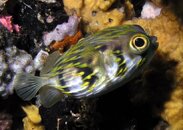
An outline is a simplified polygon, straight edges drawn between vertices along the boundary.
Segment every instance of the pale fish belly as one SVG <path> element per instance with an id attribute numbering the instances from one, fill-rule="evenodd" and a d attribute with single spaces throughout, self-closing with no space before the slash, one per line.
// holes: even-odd
<path id="1" fill-rule="evenodd" d="M 131 79 L 132 75 L 135 75 L 137 68 L 138 70 L 138 65 L 137 65 L 140 60 L 141 60 L 141 56 L 137 56 L 134 58 L 133 58 L 128 55 L 124 54 L 123 56 L 123 60 L 122 62 L 125 61 L 124 64 L 125 64 L 122 68 L 120 68 L 120 64 L 121 62 L 116 62 L 117 57 L 114 55 L 110 57 L 111 60 L 108 61 L 108 64 L 105 64 L 105 67 L 108 78 L 108 80 L 105 80 L 105 83 L 107 84 L 101 84 L 101 86 L 96 87 L 92 93 L 94 95 L 98 94 L 100 92 L 101 95 L 107 91 L 108 92 L 117 88 L 123 85 Z M 120 75 L 117 75 L 120 70 L 120 69 L 127 70 L 122 74 Z M 109 57 L 106 57 L 107 60 Z M 118 84 L 119 83 L 121 84 Z"/>
<path id="2" fill-rule="evenodd" d="M 96 83 L 96 87 L 93 89 L 92 94 L 94 95 L 99 93 L 105 90 L 105 89 L 109 89 L 107 87 L 113 84 L 118 78 L 117 76 L 116 78 L 116 74 L 118 69 L 118 65 L 120 65 L 116 62 L 116 58 L 118 58 L 114 55 L 113 54 L 109 56 L 107 51 L 105 51 L 104 53 L 103 51 L 104 57 L 103 56 L 104 62 L 104 66 L 106 75 L 105 79 L 100 73 L 99 72 L 97 76 L 101 78 L 101 80 L 100 82 Z M 102 78 L 103 78 L 104 78 L 103 81 Z"/>

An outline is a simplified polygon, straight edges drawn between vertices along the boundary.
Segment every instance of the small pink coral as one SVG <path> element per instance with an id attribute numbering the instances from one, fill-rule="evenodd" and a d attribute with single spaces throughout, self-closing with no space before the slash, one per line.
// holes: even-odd
<path id="1" fill-rule="evenodd" d="M 20 31 L 20 26 L 16 24 L 13 24 L 11 20 L 12 20 L 12 16 L 4 16 L 0 17 L 0 23 L 11 32 L 13 32 L 14 29 L 17 33 L 18 32 Z"/>

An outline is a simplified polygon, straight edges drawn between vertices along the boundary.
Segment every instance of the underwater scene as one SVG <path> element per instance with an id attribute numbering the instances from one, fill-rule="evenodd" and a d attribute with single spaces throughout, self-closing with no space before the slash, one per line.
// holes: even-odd
<path id="1" fill-rule="evenodd" d="M 179 0 L 0 0 L 0 130 L 183 130 L 183 1 Z"/>

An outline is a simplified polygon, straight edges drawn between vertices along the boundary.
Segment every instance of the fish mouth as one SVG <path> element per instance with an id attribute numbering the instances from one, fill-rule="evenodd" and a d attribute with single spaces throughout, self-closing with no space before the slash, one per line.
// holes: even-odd
<path id="1" fill-rule="evenodd" d="M 157 37 L 155 36 L 151 36 L 151 39 L 150 37 L 152 45 L 154 50 L 156 50 L 158 48 L 159 44 L 157 41 Z"/>

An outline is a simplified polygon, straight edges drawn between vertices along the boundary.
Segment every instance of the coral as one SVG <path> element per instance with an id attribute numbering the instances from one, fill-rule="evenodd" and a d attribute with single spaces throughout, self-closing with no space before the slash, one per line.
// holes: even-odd
<path id="1" fill-rule="evenodd" d="M 82 36 L 82 35 L 81 31 L 79 31 L 73 36 L 67 36 L 61 41 L 56 42 L 50 45 L 49 49 L 52 51 L 59 50 L 60 52 L 64 52 L 65 48 L 67 49 L 68 47 L 77 43 L 78 41 Z"/>
<path id="2" fill-rule="evenodd" d="M 113 10 L 109 12 L 106 12 L 104 16 L 104 12 L 100 11 L 98 11 L 95 15 L 95 11 L 94 10 L 93 14 L 90 12 L 88 12 L 90 14 L 86 14 L 87 12 L 85 13 L 85 16 L 83 16 L 83 19 L 86 19 L 86 24 L 89 24 L 86 27 L 86 31 L 89 32 L 93 32 L 101 30 L 107 27 L 116 26 L 121 24 L 121 23 L 124 19 L 125 15 L 123 13 L 116 9 Z M 91 17 L 88 17 L 89 16 Z M 92 18 L 93 17 L 95 18 Z"/>
<path id="3" fill-rule="evenodd" d="M 36 56 L 34 60 L 33 60 L 32 56 L 25 51 L 17 48 L 17 47 L 12 44 L 14 44 L 18 41 L 15 37 L 15 35 L 10 33 L 10 32 L 0 25 L 1 29 L 0 38 L 1 43 L 0 44 L 0 67 L 0 96 L 4 98 L 13 93 L 12 82 L 13 84 L 13 79 L 15 74 L 21 72 L 32 73 L 36 70 L 39 70 L 43 64 L 45 60 L 45 56 L 44 54 L 48 55 L 47 53 L 42 51 Z"/>
<path id="4" fill-rule="evenodd" d="M 48 3 L 35 0 L 29 1 L 31 0 L 15 0 L 17 1 L 12 0 L 8 0 L 8 1 L 5 7 L 6 7 L 6 12 L 10 15 L 11 15 L 13 19 L 13 23 L 18 25 L 21 26 L 21 30 L 19 36 L 18 35 L 19 39 L 18 42 L 14 43 L 19 49 L 22 49 L 26 51 L 34 57 L 35 57 L 40 50 L 40 48 L 42 44 L 42 37 L 44 33 L 44 32 L 48 32 L 54 29 L 56 25 L 60 24 L 67 21 L 68 17 L 65 13 L 63 9 L 63 6 L 62 1 L 57 1 L 54 3 Z"/>
<path id="5" fill-rule="evenodd" d="M 138 24 L 145 28 L 145 30 L 149 32 L 152 35 L 154 35 L 158 37 L 159 47 L 159 53 L 164 53 L 172 60 L 174 60 L 178 62 L 176 66 L 175 70 L 170 70 L 168 71 L 173 71 L 175 74 L 175 83 L 171 87 L 175 89 L 171 92 L 170 98 L 165 102 L 163 111 L 159 114 L 170 124 L 172 130 L 182 130 L 183 128 L 183 68 L 183 56 L 182 58 L 183 50 L 183 28 L 181 23 L 180 25 L 178 18 L 174 15 L 170 9 L 168 9 L 164 8 L 161 13 L 162 14 L 154 19 L 148 19 L 150 20 L 144 19 L 134 19 L 136 20 L 125 22 L 127 23 Z"/>
<path id="6" fill-rule="evenodd" d="M 163 2 L 161 1 L 163 0 L 149 0 L 152 2 L 157 6 L 162 7 Z"/>
<path id="7" fill-rule="evenodd" d="M 15 35 L 7 30 L 7 29 L 0 24 L 1 31 L 0 34 L 0 67 L 1 65 L 0 72 L 0 96 L 5 97 L 12 93 L 13 90 L 12 90 L 11 86 L 14 75 L 19 72 L 24 71 L 29 73 L 34 71 L 33 63 L 32 60 L 32 56 L 23 50 L 18 49 L 17 47 L 12 44 L 16 43 L 18 40 L 19 39 L 15 37 L 17 36 Z"/>
<path id="8" fill-rule="evenodd" d="M 13 93 L 13 89 L 12 87 L 14 76 L 15 74 L 20 72 L 33 73 L 37 70 L 40 70 L 42 67 L 48 54 L 47 52 L 41 51 L 44 50 L 44 46 L 42 46 L 42 37 L 45 31 L 50 31 L 54 28 L 56 24 L 60 24 L 66 20 L 67 20 L 67 16 L 64 13 L 62 6 L 60 2 L 52 3 L 45 3 L 33 0 L 31 2 L 27 0 L 24 1 L 18 0 L 19 1 L 9 0 L 5 5 L 4 11 L 9 14 L 0 17 L 0 60 L 1 64 L 0 65 L 0 97 L 4 98 Z M 21 29 L 19 31 L 19 26 L 16 25 L 21 25 Z M 19 33 L 12 32 L 15 30 L 19 32 Z"/>
<path id="9" fill-rule="evenodd" d="M 49 56 L 48 52 L 42 50 L 41 49 L 39 53 L 38 51 L 38 53 L 34 59 L 34 66 L 37 70 L 41 70 L 43 66 L 46 61 L 47 57 Z"/>
<path id="10" fill-rule="evenodd" d="M 141 14 L 141 18 L 148 18 L 146 19 L 150 18 L 154 18 L 160 14 L 161 10 L 162 9 L 156 6 L 151 2 L 147 1 L 143 7 Z"/>
<path id="11" fill-rule="evenodd" d="M 167 1 L 168 1 L 170 6 L 172 7 L 170 8 L 174 11 L 172 12 L 175 12 L 176 16 L 179 18 L 182 23 L 183 23 L 183 7 L 182 9 L 183 1 L 181 0 L 161 0 L 166 2 Z"/>
<path id="12" fill-rule="evenodd" d="M 56 28 L 52 31 L 48 33 L 45 33 L 43 37 L 43 41 L 46 46 L 49 46 L 51 42 L 55 41 L 57 42 L 63 40 L 65 36 L 71 36 L 75 35 L 75 34 L 78 30 L 78 25 L 80 20 L 79 19 L 77 16 L 70 16 L 68 22 L 69 23 L 64 23 L 56 26 Z"/>
<path id="13" fill-rule="evenodd" d="M 3 9 L 5 5 L 5 3 L 9 0 L 1 0 L 0 3 L 0 11 L 3 10 Z"/>
<path id="14" fill-rule="evenodd" d="M 0 112 L 0 130 L 11 130 L 12 125 L 13 121 L 12 120 L 12 116 L 9 114 L 5 112 Z"/>
<path id="15" fill-rule="evenodd" d="M 71 14 L 75 13 L 80 16 L 83 21 L 84 24 L 83 25 L 85 31 L 88 32 L 94 32 L 103 29 L 107 27 L 116 26 L 121 24 L 127 16 L 125 15 L 125 11 L 129 13 L 126 13 L 129 14 L 133 11 L 133 6 L 128 0 L 121 8 L 117 9 L 118 8 L 114 9 L 109 10 L 109 9 L 116 0 L 64 0 L 64 7 L 67 13 L 67 14 Z"/>
<path id="16" fill-rule="evenodd" d="M 25 117 L 23 120 L 24 126 L 24 130 L 44 130 L 44 126 L 37 124 L 32 123 L 28 117 Z"/>
<path id="17" fill-rule="evenodd" d="M 32 129 L 39 130 L 44 130 L 44 126 L 41 125 L 41 116 L 39 114 L 39 109 L 34 105 L 30 105 L 26 106 L 22 107 L 22 108 L 26 114 L 27 116 L 23 118 L 24 128 L 24 130 L 34 130 Z"/>
<path id="18" fill-rule="evenodd" d="M 162 116 L 170 125 L 170 129 L 173 130 L 182 130 L 183 128 L 183 89 L 182 84 L 177 84 L 176 89 L 172 92 L 170 100 L 167 102 L 166 102 L 164 106 L 165 108 L 161 115 L 162 115 Z"/>
<path id="19" fill-rule="evenodd" d="M 34 70 L 33 62 L 32 60 L 32 56 L 28 54 L 28 53 L 23 50 L 20 50 L 14 46 L 10 47 L 6 47 L 5 50 L 0 50 L 0 58 L 1 62 L 0 77 L 1 80 L 0 85 L 1 90 L 0 93 L 2 97 L 5 97 L 13 92 L 12 87 L 12 81 L 15 74 L 23 71 L 29 73 L 33 72 Z"/>
<path id="20" fill-rule="evenodd" d="M 34 73 L 36 69 L 37 70 L 40 70 L 45 62 L 49 54 L 46 52 L 42 50 L 38 53 L 34 59 L 33 60 L 32 56 L 23 50 L 21 50 L 14 46 L 10 47 L 6 47 L 5 50 L 0 50 L 0 63 L 1 61 L 0 68 L 1 66 L 0 71 L 0 94 L 2 97 L 6 97 L 8 95 L 13 93 L 13 89 L 12 86 L 14 75 L 17 73 L 23 72 L 30 73 Z"/>
<path id="21" fill-rule="evenodd" d="M 20 31 L 20 26 L 16 25 L 18 24 L 13 24 L 11 18 L 12 20 L 12 16 L 4 16 L 0 17 L 0 23 L 5 27 L 11 32 L 13 32 L 14 29 L 17 33 L 18 32 Z"/>
<path id="22" fill-rule="evenodd" d="M 47 3 L 55 3 L 57 1 L 55 0 L 39 0 L 39 1 Z"/>
<path id="23" fill-rule="evenodd" d="M 6 54 L 7 58 L 6 58 L 10 71 L 14 72 L 15 73 L 24 72 L 22 71 L 29 73 L 33 72 L 34 70 L 33 64 L 32 61 L 32 56 L 23 50 L 20 50 L 18 49 L 14 46 L 6 48 Z"/>
<path id="24" fill-rule="evenodd" d="M 179 19 L 182 23 L 183 21 L 183 7 L 182 9 L 183 1 L 181 0 L 150 0 L 153 2 L 157 5 L 162 7 L 163 6 L 169 6 L 170 8 L 175 14 L 178 18 L 178 21 Z"/>

